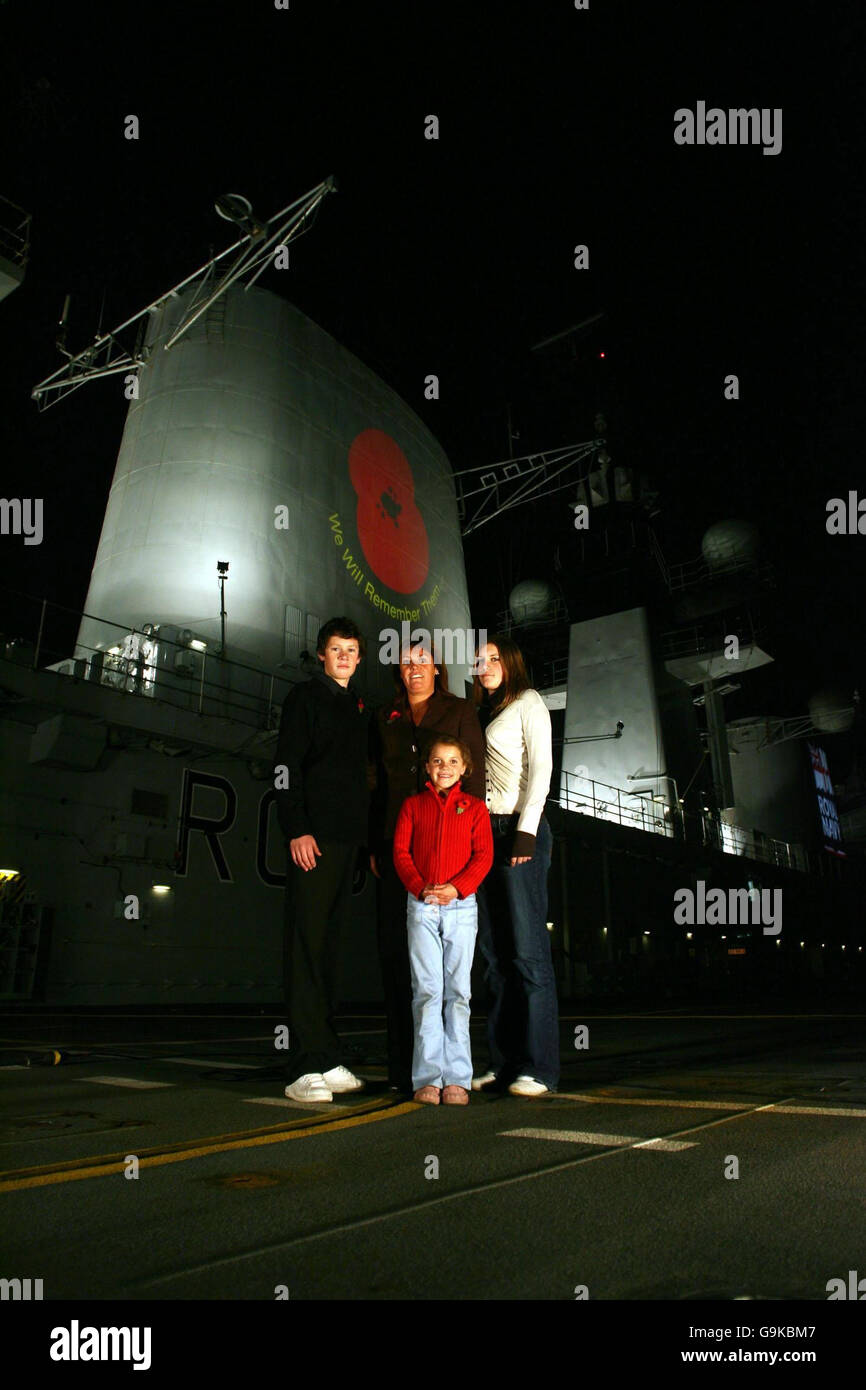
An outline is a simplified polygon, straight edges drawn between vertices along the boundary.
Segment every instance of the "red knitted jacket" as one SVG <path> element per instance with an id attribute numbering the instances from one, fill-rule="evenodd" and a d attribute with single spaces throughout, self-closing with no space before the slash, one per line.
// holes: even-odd
<path id="1" fill-rule="evenodd" d="M 398 815 L 393 844 L 393 860 L 398 875 L 409 893 L 420 898 L 426 885 L 452 883 L 461 899 L 473 894 L 492 867 L 494 850 L 489 813 L 483 801 L 464 792 L 458 784 L 453 785 L 444 801 L 429 780 L 424 791 L 405 800 Z"/>

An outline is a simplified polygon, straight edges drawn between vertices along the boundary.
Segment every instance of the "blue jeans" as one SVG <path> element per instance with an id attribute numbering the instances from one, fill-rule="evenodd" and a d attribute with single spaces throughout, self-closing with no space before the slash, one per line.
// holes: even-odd
<path id="1" fill-rule="evenodd" d="M 470 981 L 477 929 L 476 898 L 474 894 L 445 905 L 426 904 L 407 894 L 408 944 L 413 993 L 414 1046 L 412 1066 L 412 1081 L 415 1091 L 427 1085 L 459 1085 L 469 1089 L 472 1077 L 472 1066 L 469 1031 L 471 986 Z"/>
<path id="2" fill-rule="evenodd" d="M 478 945 L 486 963 L 486 980 L 490 994 L 488 1032 L 491 1069 L 506 1083 L 518 1075 L 529 1075 L 554 1091 L 560 1075 L 558 1005 L 547 922 L 547 879 L 552 851 L 552 832 L 544 816 L 539 824 L 533 858 L 526 864 L 510 866 L 505 854 L 510 845 L 510 834 L 501 839 L 495 833 L 497 818 L 492 818 L 497 857 L 494 866 L 478 893 Z"/>

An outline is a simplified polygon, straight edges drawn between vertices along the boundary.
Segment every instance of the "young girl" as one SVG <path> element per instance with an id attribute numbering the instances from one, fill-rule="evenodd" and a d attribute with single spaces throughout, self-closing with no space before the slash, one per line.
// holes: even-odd
<path id="1" fill-rule="evenodd" d="M 459 780 L 472 772 L 471 754 L 465 744 L 457 738 L 440 737 L 432 744 L 426 766 L 429 779 L 423 792 L 405 799 L 396 823 L 393 854 L 395 870 L 408 892 L 407 921 L 415 1035 L 411 1074 L 416 1102 L 467 1105 L 472 1077 L 469 1025 L 470 976 L 477 929 L 476 890 L 493 864 L 493 843 L 489 815 L 483 801 L 462 791 Z"/>

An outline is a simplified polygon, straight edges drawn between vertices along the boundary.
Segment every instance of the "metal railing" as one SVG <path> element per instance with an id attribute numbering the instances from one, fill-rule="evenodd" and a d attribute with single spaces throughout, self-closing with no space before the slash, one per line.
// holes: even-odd
<path id="1" fill-rule="evenodd" d="M 572 773 L 562 771 L 559 804 L 563 809 L 576 812 L 671 838 L 675 837 L 674 814 L 666 801 L 652 801 L 634 792 Z"/>
<path id="2" fill-rule="evenodd" d="M 539 628 L 550 628 L 569 624 L 567 605 L 561 595 L 551 595 L 548 603 L 538 609 L 536 615 L 528 615 L 518 607 L 518 612 L 516 616 L 510 608 L 497 613 L 496 618 L 497 630 L 508 636 L 514 630 L 528 627 Z"/>
<path id="3" fill-rule="evenodd" d="M 541 676 L 536 688 L 543 692 L 552 688 L 567 684 L 569 662 L 568 657 L 557 657 L 545 662 L 541 669 Z"/>
<path id="4" fill-rule="evenodd" d="M 756 831 L 723 821 L 717 815 L 686 813 L 681 805 L 675 806 L 665 797 L 652 798 L 586 777 L 562 771 L 559 797 L 550 798 L 563 809 L 639 830 L 702 845 L 706 848 L 801 872 L 809 872 L 814 868 L 810 856 L 802 845 L 780 841 Z"/>
<path id="5" fill-rule="evenodd" d="M 31 215 L 10 201 L 0 196 L 0 255 L 24 271 L 29 260 Z"/>
<path id="6" fill-rule="evenodd" d="M 207 646 L 193 647 L 192 643 L 200 640 L 193 631 L 164 623 L 149 632 L 4 589 L 3 598 L 14 595 L 17 601 L 16 628 L 35 631 L 35 640 L 0 633 L 0 659 L 74 678 L 197 715 L 229 719 L 263 732 L 273 732 L 278 725 L 282 702 L 290 687 L 306 674 L 299 662 L 296 670 L 267 670 L 208 651 Z M 76 634 L 83 618 L 98 626 L 105 639 L 98 648 L 79 643 Z M 33 609 L 29 621 L 23 616 L 24 600 Z"/>
<path id="7" fill-rule="evenodd" d="M 808 856 L 803 846 L 777 840 L 756 831 L 725 822 L 712 820 L 708 817 L 701 817 L 706 823 L 705 827 L 710 837 L 705 843 L 718 845 L 725 853 L 741 856 L 780 867 L 808 872 L 810 867 Z"/>
<path id="8" fill-rule="evenodd" d="M 681 657 L 718 654 L 724 651 L 731 636 L 735 636 L 740 645 L 747 648 L 760 643 L 763 630 L 741 615 L 728 615 L 725 621 L 669 630 L 659 634 L 659 647 L 663 659 L 675 659 Z M 732 659 L 732 668 L 736 670 L 736 664 Z"/>

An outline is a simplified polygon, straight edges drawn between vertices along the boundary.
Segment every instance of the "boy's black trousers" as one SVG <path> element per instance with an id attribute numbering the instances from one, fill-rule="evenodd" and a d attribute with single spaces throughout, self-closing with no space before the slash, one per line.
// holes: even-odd
<path id="1" fill-rule="evenodd" d="M 322 852 L 314 869 L 306 871 L 296 866 L 288 855 L 285 903 L 284 964 L 285 999 L 290 1041 L 286 1065 L 286 1079 L 288 1084 L 307 1073 L 323 1073 L 341 1063 L 340 1045 L 333 1021 L 338 1009 L 340 936 L 349 905 L 359 845 L 317 841 Z"/>

